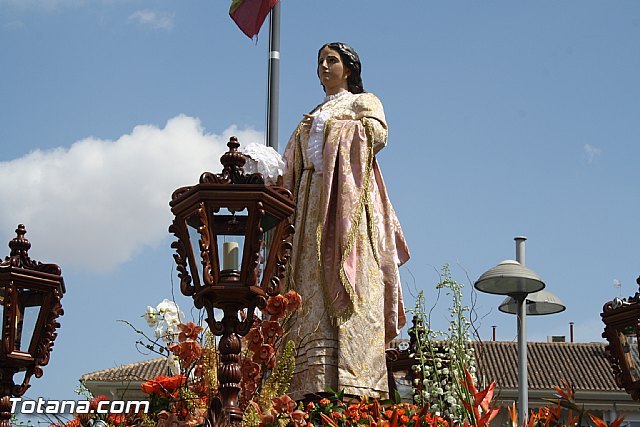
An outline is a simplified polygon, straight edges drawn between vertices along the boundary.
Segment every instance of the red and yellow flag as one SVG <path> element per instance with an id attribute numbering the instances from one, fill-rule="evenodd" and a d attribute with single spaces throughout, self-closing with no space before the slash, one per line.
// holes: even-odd
<path id="1" fill-rule="evenodd" d="M 229 13 L 231 17 L 242 31 L 249 37 L 252 38 L 257 35 L 266 17 L 274 6 L 277 4 L 278 0 L 232 0 L 232 2 Z"/>

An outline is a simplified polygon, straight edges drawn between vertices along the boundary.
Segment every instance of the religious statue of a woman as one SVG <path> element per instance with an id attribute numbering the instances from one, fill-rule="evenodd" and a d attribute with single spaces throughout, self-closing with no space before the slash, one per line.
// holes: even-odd
<path id="1" fill-rule="evenodd" d="M 388 392 L 385 347 L 399 332 L 405 322 L 405 316 L 398 267 L 408 260 L 409 252 L 397 218 L 388 198 L 375 155 L 387 143 L 387 127 L 382 105 L 377 97 L 364 91 L 361 76 L 361 63 L 355 50 L 344 43 L 328 43 L 318 51 L 317 73 L 326 95 L 324 102 L 305 115 L 292 136 L 285 151 L 284 185 L 293 192 L 297 203 L 294 244 L 288 282 L 303 298 L 303 306 L 289 331 L 298 346 L 294 376 L 290 392 L 295 399 L 324 392 L 329 388 L 357 396 L 384 397 Z"/>

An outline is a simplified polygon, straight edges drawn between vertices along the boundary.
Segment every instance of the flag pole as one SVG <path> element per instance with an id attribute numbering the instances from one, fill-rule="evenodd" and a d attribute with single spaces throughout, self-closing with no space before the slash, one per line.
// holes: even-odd
<path id="1" fill-rule="evenodd" d="M 279 88 L 280 66 L 280 9 L 281 1 L 278 1 L 272 9 L 270 13 L 270 28 L 269 51 L 268 76 L 267 102 L 266 145 L 273 148 L 278 151 L 278 128 L 279 106 Z"/>

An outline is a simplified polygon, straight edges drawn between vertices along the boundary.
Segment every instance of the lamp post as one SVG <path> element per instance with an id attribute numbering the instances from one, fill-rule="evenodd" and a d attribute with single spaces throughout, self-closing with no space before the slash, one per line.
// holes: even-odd
<path id="1" fill-rule="evenodd" d="M 0 427 L 9 427 L 11 415 L 11 397 L 21 397 L 30 386 L 29 383 L 32 376 L 39 378 L 43 375 L 42 367 L 48 364 L 54 341 L 57 336 L 56 329 L 60 327 L 57 318 L 63 314 L 61 299 L 65 291 L 64 283 L 59 266 L 52 264 L 44 264 L 30 259 L 28 252 L 32 244 L 24 237 L 26 229 L 21 223 L 16 230 L 17 236 L 9 242 L 10 254 L 0 265 L 0 305 L 2 344 L 0 351 Z M 13 375 L 21 371 L 26 371 L 22 384 L 15 385 Z"/>
<path id="2" fill-rule="evenodd" d="M 516 245 L 516 255 L 517 261 L 511 260 L 504 261 L 481 275 L 474 285 L 479 291 L 494 294 L 510 296 L 500 306 L 500 310 L 511 314 L 514 307 L 517 317 L 518 355 L 518 387 L 519 425 L 526 423 L 528 412 L 528 384 L 527 361 L 526 316 L 529 311 L 528 295 L 542 291 L 545 285 L 542 279 L 532 270 L 525 267 L 525 243 L 526 237 L 515 237 Z M 543 311 L 542 306 L 539 311 Z"/>
<path id="3" fill-rule="evenodd" d="M 246 335 L 251 328 L 255 308 L 264 308 L 267 297 L 279 294 L 282 290 L 281 284 L 290 255 L 293 230 L 291 220 L 295 207 L 291 193 L 286 188 L 265 185 L 261 174 L 244 175 L 245 156 L 237 150 L 240 144 L 234 136 L 227 144 L 230 150 L 221 157 L 222 174 L 202 173 L 198 184 L 178 189 L 173 193 L 170 205 L 175 218 L 169 230 L 177 239 L 173 245 L 182 294 L 193 297 L 195 308 L 205 309 L 208 316 L 206 320 L 212 333 L 222 337 L 219 344 L 220 362 L 218 372 L 220 398 L 212 401 L 207 420 L 213 425 L 241 425 L 243 411 L 238 405 L 241 376 L 239 361 L 241 346 L 240 337 Z M 224 315 L 220 321 L 214 317 L 214 308 L 222 310 Z M 230 253 L 222 263 L 219 253 Z M 245 309 L 246 313 L 241 320 L 238 313 Z M 236 255 L 241 265 L 233 264 Z"/>
<path id="4" fill-rule="evenodd" d="M 640 358 L 639 354 L 640 320 L 640 290 L 632 296 L 623 299 L 615 298 L 604 305 L 601 317 L 605 327 L 602 336 L 609 342 L 605 349 L 605 354 L 612 367 L 614 377 L 617 385 L 625 390 L 635 400 L 640 400 Z M 640 276 L 636 281 L 640 287 Z"/>

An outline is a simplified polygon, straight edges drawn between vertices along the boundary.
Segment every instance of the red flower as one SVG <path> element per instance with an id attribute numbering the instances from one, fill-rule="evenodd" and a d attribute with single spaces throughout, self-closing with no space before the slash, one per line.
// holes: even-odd
<path id="1" fill-rule="evenodd" d="M 264 342 L 263 334 L 258 327 L 253 327 L 249 332 L 246 337 L 248 344 L 248 349 L 255 353 L 259 351 L 261 347 Z"/>
<path id="2" fill-rule="evenodd" d="M 287 394 L 277 398 L 272 398 L 273 408 L 279 413 L 290 414 L 296 407 L 296 402 L 290 398 Z"/>
<path id="3" fill-rule="evenodd" d="M 273 424 L 275 421 L 275 417 L 273 414 L 269 413 L 268 414 L 260 415 L 260 426 L 264 426 L 266 425 Z"/>
<path id="4" fill-rule="evenodd" d="M 271 345 L 267 344 L 263 344 L 259 351 L 255 352 L 253 356 L 253 360 L 258 363 L 265 364 L 268 369 L 273 369 L 275 366 L 275 349 Z"/>
<path id="5" fill-rule="evenodd" d="M 254 382 L 258 380 L 261 375 L 261 368 L 259 364 L 249 359 L 245 358 L 242 363 L 241 367 L 242 377 L 243 381 Z"/>
<path id="6" fill-rule="evenodd" d="M 182 426 L 186 424 L 178 420 L 178 416 L 174 413 L 167 412 L 166 410 L 162 410 L 162 411 L 158 413 L 157 418 L 158 418 L 157 427 L 171 427 Z"/>
<path id="7" fill-rule="evenodd" d="M 195 341 L 183 341 L 183 342 L 169 346 L 168 349 L 169 350 L 180 359 L 183 368 L 187 368 L 189 367 L 200 358 L 203 352 L 201 345 Z"/>
<path id="8" fill-rule="evenodd" d="M 303 411 L 299 410 L 296 410 L 291 413 L 290 417 L 293 422 L 294 426 L 306 426 L 307 422 L 306 423 L 305 419 L 308 415 Z"/>
<path id="9" fill-rule="evenodd" d="M 292 312 L 297 309 L 301 306 L 302 300 L 301 296 L 295 291 L 291 290 L 284 294 L 284 298 L 286 299 L 286 309 L 288 312 Z"/>
<path id="10" fill-rule="evenodd" d="M 265 338 L 265 342 L 273 345 L 278 337 L 284 334 L 284 330 L 278 322 L 274 321 L 262 321 L 262 330 Z"/>
<path id="11" fill-rule="evenodd" d="M 147 394 L 156 394 L 169 397 L 172 392 L 178 389 L 178 388 L 186 383 L 186 377 L 183 375 L 176 375 L 171 377 L 163 376 L 159 376 L 152 380 L 146 382 L 141 385 L 142 391 Z"/>
<path id="12" fill-rule="evenodd" d="M 284 296 L 280 295 L 269 297 L 266 307 L 266 312 L 270 315 L 272 320 L 276 320 L 284 316 L 286 310 L 287 302 Z"/>
<path id="13" fill-rule="evenodd" d="M 126 420 L 126 419 L 124 414 L 117 414 L 113 413 L 115 414 L 109 414 L 107 417 L 107 421 L 112 425 L 117 425 L 124 424 Z"/>
<path id="14" fill-rule="evenodd" d="M 203 328 L 193 322 L 189 321 L 188 323 L 184 324 L 179 324 L 178 327 L 180 331 L 178 335 L 178 341 L 182 342 L 188 339 L 197 340 L 199 335 L 203 330 Z"/>
<path id="15" fill-rule="evenodd" d="M 90 400 L 89 408 L 94 411 L 98 409 L 98 406 L 101 401 L 106 401 L 110 399 L 105 395 L 100 395 L 95 397 Z"/>

